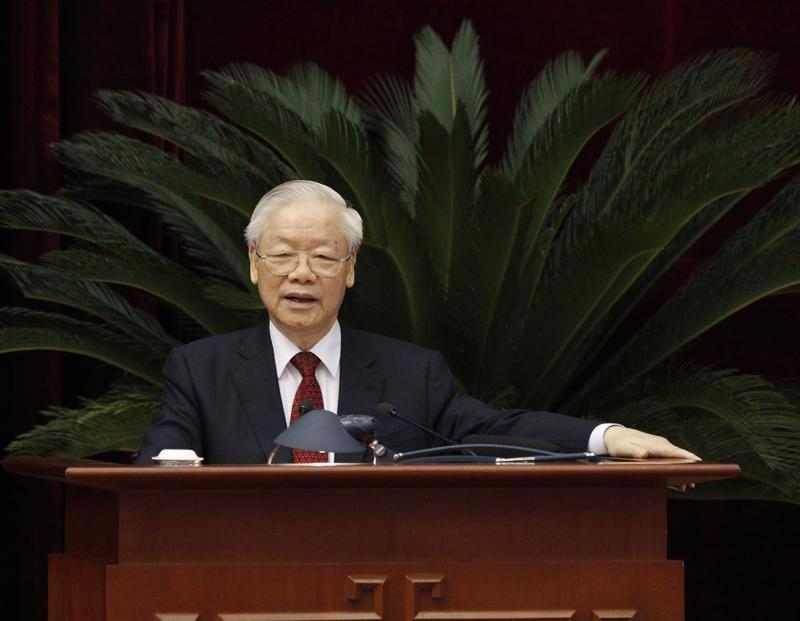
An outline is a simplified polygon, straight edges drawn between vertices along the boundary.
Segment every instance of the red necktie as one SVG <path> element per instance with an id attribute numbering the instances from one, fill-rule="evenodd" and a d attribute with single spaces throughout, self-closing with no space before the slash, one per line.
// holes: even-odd
<path id="1" fill-rule="evenodd" d="M 290 424 L 294 423 L 300 416 L 300 406 L 302 402 L 307 400 L 312 402 L 315 410 L 323 409 L 323 400 L 320 386 L 315 375 L 315 371 L 320 362 L 319 358 L 311 352 L 300 352 L 291 358 L 291 363 L 300 371 L 302 378 L 293 402 L 290 420 Z M 292 449 L 293 463 L 305 463 L 328 462 L 328 453 L 297 449 Z"/>

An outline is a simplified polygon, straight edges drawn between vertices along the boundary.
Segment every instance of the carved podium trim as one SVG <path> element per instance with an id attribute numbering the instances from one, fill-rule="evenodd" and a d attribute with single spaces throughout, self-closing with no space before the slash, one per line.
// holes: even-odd
<path id="1" fill-rule="evenodd" d="M 491 610 L 469 611 L 450 610 L 442 611 L 420 611 L 418 596 L 421 591 L 430 591 L 432 600 L 445 599 L 445 576 L 441 574 L 412 574 L 406 576 L 405 603 L 405 621 L 529 621 L 573 621 L 576 610 Z"/>
<path id="2" fill-rule="evenodd" d="M 634 619 L 637 611 L 635 610 L 593 610 L 593 621 L 630 621 Z"/>
<path id="3" fill-rule="evenodd" d="M 384 586 L 389 577 L 382 575 L 352 575 L 347 577 L 347 581 L 345 585 L 345 596 L 348 601 L 355 602 L 360 601 L 364 593 L 368 591 L 373 591 L 373 599 L 372 611 L 360 612 L 341 611 L 295 612 L 227 613 L 217 615 L 216 621 L 382 621 L 384 614 Z"/>

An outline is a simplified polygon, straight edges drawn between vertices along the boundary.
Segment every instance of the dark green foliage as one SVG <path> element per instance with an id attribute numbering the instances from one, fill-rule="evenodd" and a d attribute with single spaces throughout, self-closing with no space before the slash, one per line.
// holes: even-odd
<path id="1" fill-rule="evenodd" d="M 78 456 L 135 447 L 157 405 L 158 370 L 167 351 L 182 338 L 224 332 L 263 319 L 263 308 L 250 282 L 242 231 L 258 198 L 269 188 L 291 178 L 311 178 L 338 189 L 363 214 L 366 236 L 357 261 L 357 284 L 344 311 L 349 324 L 442 349 L 466 391 L 498 405 L 556 409 L 591 418 L 615 420 L 663 435 L 711 460 L 735 460 L 746 470 L 741 480 L 697 488 L 696 496 L 743 496 L 800 501 L 800 420 L 796 385 L 775 386 L 763 378 L 678 362 L 683 347 L 737 311 L 769 295 L 796 293 L 800 285 L 799 181 L 791 180 L 649 319 L 637 314 L 639 302 L 700 237 L 752 191 L 774 180 L 800 161 L 800 115 L 789 98 L 766 91 L 773 60 L 746 50 L 719 51 L 698 58 L 653 81 L 601 71 L 602 51 L 587 64 L 573 52 L 549 62 L 522 95 L 507 147 L 498 163 L 488 162 L 487 89 L 475 30 L 465 21 L 450 48 L 428 27 L 417 36 L 414 83 L 379 75 L 358 99 L 317 66 L 302 63 L 283 76 L 254 65 L 238 64 L 204 74 L 212 86 L 203 96 L 222 116 L 187 108 L 146 93 L 101 91 L 97 98 L 112 120 L 171 144 L 167 150 L 114 133 L 82 134 L 57 146 L 74 184 L 52 198 L 21 191 L 0 194 L 0 225 L 11 228 L 56 232 L 71 240 L 65 249 L 45 255 L 37 266 L 0 256 L 0 266 L 28 298 L 62 304 L 63 314 L 8 309 L 0 315 L 0 351 L 49 347 L 94 356 L 136 377 L 76 410 L 52 408 L 53 421 L 22 436 L 8 448 L 13 452 Z M 140 242 L 98 206 L 117 203 L 151 210 L 178 236 L 185 259 L 180 266 Z M 178 333 L 130 304 L 117 289 L 120 285 L 146 291 L 178 326 Z M 576 174 L 575 165 L 591 141 L 598 154 L 587 176 Z"/>
<path id="2" fill-rule="evenodd" d="M 100 398 L 92 400 L 83 400 L 83 408 L 77 409 L 54 407 L 44 411 L 44 415 L 53 419 L 45 425 L 41 425 L 22 435 L 8 446 L 8 451 L 15 454 L 36 456 L 45 455 L 56 455 L 67 458 L 78 458 L 113 451 L 135 451 L 159 407 L 159 392 L 148 386 L 126 381 L 114 386 Z"/>

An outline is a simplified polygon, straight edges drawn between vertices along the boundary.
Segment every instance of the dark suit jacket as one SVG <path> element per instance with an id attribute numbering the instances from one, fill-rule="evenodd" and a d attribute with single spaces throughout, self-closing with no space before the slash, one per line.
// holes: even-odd
<path id="1" fill-rule="evenodd" d="M 264 463 L 274 445 L 273 439 L 286 428 L 267 323 L 254 328 L 204 339 L 176 348 L 170 354 L 164 366 L 165 385 L 161 409 L 143 440 L 136 463 L 147 464 L 162 448 L 190 448 L 205 458 L 204 463 Z M 585 450 L 592 430 L 597 423 L 551 413 L 516 410 L 499 411 L 458 391 L 442 354 L 412 344 L 342 326 L 338 414 L 374 414 L 377 403 L 391 402 L 399 412 L 456 440 L 470 434 L 480 433 L 545 439 L 567 450 Z M 383 419 L 378 438 L 393 450 L 411 450 L 431 445 L 424 434 L 399 419 Z M 275 461 L 290 461 L 289 450 L 281 449 Z"/>

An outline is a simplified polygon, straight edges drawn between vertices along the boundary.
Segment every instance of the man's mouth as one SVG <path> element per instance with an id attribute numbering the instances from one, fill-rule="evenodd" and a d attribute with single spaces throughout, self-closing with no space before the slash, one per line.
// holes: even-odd
<path id="1" fill-rule="evenodd" d="M 310 305 L 317 301 L 315 297 L 308 294 L 295 293 L 291 293 L 284 296 L 284 298 L 290 302 L 297 304 L 304 305 Z"/>

